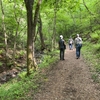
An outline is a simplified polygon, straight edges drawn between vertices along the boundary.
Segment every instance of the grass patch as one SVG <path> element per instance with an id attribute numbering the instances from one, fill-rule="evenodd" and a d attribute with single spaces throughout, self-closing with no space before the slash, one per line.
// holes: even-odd
<path id="1" fill-rule="evenodd" d="M 0 91 L 0 100 L 7 100 L 5 99 L 10 100 L 33 100 L 35 94 L 38 90 L 41 83 L 40 80 L 45 81 L 47 81 L 48 80 L 46 76 L 42 74 L 40 76 L 40 71 L 36 71 L 31 74 L 31 75 L 27 77 L 26 74 L 25 70 L 24 72 L 20 73 L 17 78 L 12 80 L 9 82 L 2 85 L 1 84 Z M 41 61 L 41 64 L 39 64 L 40 69 L 41 68 L 46 68 L 50 66 L 48 65 L 50 65 L 57 61 L 58 59 L 58 53 L 60 52 L 56 51 L 52 51 L 54 52 L 51 52 L 47 54 L 44 55 Z"/>
<path id="2" fill-rule="evenodd" d="M 41 62 L 38 66 L 41 68 L 47 67 L 52 64 L 58 60 L 58 55 L 59 51 L 57 49 L 56 51 L 50 52 L 47 54 L 43 55 L 42 60 L 41 58 Z"/>
<path id="3" fill-rule="evenodd" d="M 99 82 L 98 78 L 98 74 L 92 74 L 92 78 L 94 81 L 95 82 Z"/>
<path id="4" fill-rule="evenodd" d="M 37 74 L 35 73 L 32 74 L 28 77 L 24 77 L 24 78 L 20 80 L 22 81 L 18 81 L 18 78 L 17 80 L 15 79 L 5 84 L 0 87 L 0 100 L 7 100 L 5 99 L 10 100 L 22 100 L 19 98 L 23 98 L 26 97 L 24 98 L 28 97 L 30 91 L 33 90 L 35 90 L 33 92 L 38 88 L 38 84 L 35 84 L 36 79 L 34 79 L 34 76 Z"/>
<path id="5" fill-rule="evenodd" d="M 96 48 L 96 45 L 94 45 L 90 43 L 85 42 L 83 45 L 82 52 L 82 54 L 88 64 L 91 68 L 92 69 L 94 70 L 91 71 L 93 75 L 92 76 L 93 80 L 97 82 L 96 80 L 98 80 L 98 82 L 100 82 L 99 80 L 100 80 L 98 76 L 99 76 L 100 72 L 100 56 L 97 55 L 100 55 L 100 53 L 95 51 L 97 51 L 97 48 L 99 48 L 98 44 Z M 95 73 L 95 74 L 94 75 L 94 73 Z"/>

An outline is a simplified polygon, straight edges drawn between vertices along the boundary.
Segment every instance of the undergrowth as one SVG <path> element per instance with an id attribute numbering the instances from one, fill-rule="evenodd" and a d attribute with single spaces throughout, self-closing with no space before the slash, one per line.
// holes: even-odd
<path id="1" fill-rule="evenodd" d="M 33 72 L 30 76 L 26 76 L 26 72 L 25 71 L 21 73 L 20 73 L 16 79 L 11 80 L 11 81 L 0 86 L 0 100 L 32 100 L 33 96 L 33 93 L 34 95 L 37 90 L 38 90 L 39 86 L 40 83 L 37 82 L 40 78 L 41 77 L 45 79 L 46 78 L 42 75 L 40 75 L 38 71 Z M 52 52 L 51 52 L 46 55 L 46 54 L 42 57 L 41 62 L 39 65 L 40 70 L 43 68 L 47 67 L 52 64 L 58 60 L 58 51 L 54 51 Z"/>
<path id="2" fill-rule="evenodd" d="M 82 50 L 82 54 L 89 66 L 91 70 L 92 74 L 92 79 L 97 82 L 100 82 L 100 76 L 99 78 L 100 74 L 100 51 L 99 53 L 100 49 L 99 51 L 100 46 L 99 48 L 100 45 L 98 44 L 94 44 L 87 42 L 86 41 L 83 45 Z"/>
<path id="3" fill-rule="evenodd" d="M 35 84 L 35 80 L 34 77 L 36 74 L 36 72 L 34 73 L 28 77 L 25 77 L 19 81 L 18 79 L 15 79 L 5 84 L 0 87 L 0 100 L 21 100 L 21 98 L 24 98 L 28 97 L 30 94 L 29 94 L 31 90 L 36 90 L 38 86 L 38 84 Z M 24 100 L 26 99 L 22 99 Z"/>

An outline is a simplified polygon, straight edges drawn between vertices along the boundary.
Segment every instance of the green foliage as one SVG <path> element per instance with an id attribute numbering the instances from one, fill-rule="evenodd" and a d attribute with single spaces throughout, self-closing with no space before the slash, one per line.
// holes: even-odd
<path id="1" fill-rule="evenodd" d="M 100 43 L 98 43 L 94 45 L 95 50 L 93 50 L 97 52 L 98 51 L 99 53 L 100 49 Z"/>
<path id="2" fill-rule="evenodd" d="M 98 74 L 92 74 L 92 80 L 93 78 L 94 82 L 98 82 L 99 81 L 98 78 Z"/>
<path id="3" fill-rule="evenodd" d="M 38 74 L 38 72 L 35 72 L 31 74 L 31 75 L 27 77 L 26 74 L 26 72 L 21 72 L 18 76 L 18 78 L 13 80 L 12 81 L 5 84 L 0 87 L 0 100 L 5 100 L 7 97 L 7 100 L 22 100 L 20 99 L 25 100 L 27 100 L 28 97 L 28 100 L 31 96 L 32 95 L 32 97 L 34 93 L 38 88 L 39 86 L 40 85 L 35 82 L 39 79 L 38 78 L 40 77 L 44 77 L 44 80 L 47 81 L 47 78 L 44 76 L 39 76 Z M 56 51 L 52 51 L 54 52 L 47 53 L 46 55 L 43 55 L 42 61 L 40 65 L 38 66 L 41 68 L 48 67 L 49 65 L 54 63 L 58 58 L 58 53 L 60 52 Z M 35 76 L 38 76 L 37 78 Z M 32 90 L 32 93 L 31 92 Z"/>
<path id="4" fill-rule="evenodd" d="M 99 66 L 96 62 L 95 69 L 96 67 L 96 71 L 99 75 L 100 73 L 100 64 Z"/>
<path id="5" fill-rule="evenodd" d="M 18 75 L 21 79 L 25 79 L 25 78 L 27 74 L 27 72 L 22 72 L 19 74 Z"/>
<path id="6" fill-rule="evenodd" d="M 41 68 L 47 67 L 55 62 L 58 58 L 58 51 L 54 51 L 49 53 L 45 55 L 44 54 L 41 60 L 41 64 L 40 62 L 39 66 Z"/>
<path id="7" fill-rule="evenodd" d="M 0 50 L 0 54 L 4 53 L 4 51 L 2 50 Z"/>
<path id="8" fill-rule="evenodd" d="M 98 41 L 99 37 L 100 36 L 96 33 L 93 33 L 90 35 L 92 40 Z"/>
<path id="9" fill-rule="evenodd" d="M 21 57 L 22 56 L 26 53 L 24 52 L 26 51 L 22 50 L 19 52 Z"/>
<path id="10" fill-rule="evenodd" d="M 0 48 L 4 48 L 4 46 L 5 48 L 4 43 L 0 43 Z"/>
<path id="11" fill-rule="evenodd" d="M 96 47 L 98 51 L 99 50 L 99 46 L 100 38 L 100 30 L 98 30 L 94 31 L 94 32 L 90 34 L 91 38 L 91 43 L 92 41 L 95 45 L 96 43 L 95 47 L 95 49 Z"/>
<path id="12" fill-rule="evenodd" d="M 89 66 L 92 66 L 95 70 L 96 74 L 93 74 L 92 78 L 96 81 L 97 81 L 98 76 L 100 73 L 100 24 L 100 2 L 97 0 L 85 0 L 86 6 L 88 7 L 89 11 L 86 8 L 83 4 L 83 0 L 56 0 L 56 4 L 54 0 L 43 0 L 43 1 L 40 12 L 42 20 L 43 33 L 45 42 L 51 50 L 52 40 L 52 39 L 54 24 L 53 26 L 54 14 L 54 10 L 56 10 L 56 24 L 55 29 L 56 27 L 56 33 L 55 40 L 57 41 L 59 37 L 60 34 L 64 35 L 65 41 L 67 37 L 72 36 L 76 36 L 77 33 L 81 33 L 84 38 L 83 45 L 82 49 L 82 53 L 85 59 L 89 62 Z M 27 42 L 26 25 L 26 13 L 25 6 L 23 6 L 23 0 L 3 0 L 3 4 L 5 17 L 4 21 L 6 28 L 7 37 L 8 41 L 8 47 L 13 47 L 15 40 L 17 43 L 17 48 L 20 47 L 20 49 L 26 48 L 25 47 Z M 38 84 L 35 84 L 33 77 L 34 77 L 34 74 L 28 77 L 26 77 L 26 72 L 23 72 L 19 74 L 19 80 L 22 80 L 20 81 L 13 81 L 12 83 L 8 83 L 0 87 L 0 100 L 27 100 L 28 96 L 32 94 L 33 93 L 30 93 L 31 90 L 35 90 L 38 86 Z M 55 62 L 58 58 L 58 53 L 60 52 L 56 51 L 50 52 L 46 51 L 41 60 L 41 62 L 39 65 L 40 68 L 48 67 L 51 64 Z M 5 46 L 4 41 L 4 32 L 0 37 L 0 47 L 4 47 Z M 36 49 L 40 50 L 41 44 L 40 46 L 39 34 L 35 43 L 35 45 Z M 14 55 L 18 58 L 24 55 L 24 54 L 22 50 L 18 55 Z M 0 26 L 2 26 L 2 13 L 0 9 Z M 0 27 L 0 35 L 2 31 L 3 27 Z M 0 49 L 0 54 L 4 53 L 4 51 Z M 2 66 L 2 62 L 0 62 L 0 66 Z M 8 63 L 9 66 L 13 63 Z M 92 14 L 89 13 L 90 10 Z M 84 41 L 86 41 L 88 42 L 84 42 Z M 35 10 L 35 5 L 34 8 Z M 17 32 L 17 37 L 16 35 Z"/>
<path id="13" fill-rule="evenodd" d="M 15 56 L 15 58 L 17 58 L 21 57 L 25 55 L 25 51 L 24 50 L 20 50 Z"/>
<path id="14" fill-rule="evenodd" d="M 20 100 L 22 99 L 27 100 L 24 98 L 28 98 L 30 92 L 31 95 L 30 91 L 33 90 L 35 91 L 37 89 L 38 85 L 39 84 L 35 84 L 35 80 L 37 79 L 34 79 L 34 77 L 36 73 L 35 73 L 33 74 L 32 74 L 28 77 L 23 77 L 23 79 L 22 80 L 17 82 L 17 80 L 13 80 L 12 82 L 9 82 L 5 84 L 0 87 L 0 100 L 6 100 L 4 99 L 11 100 Z"/>
<path id="15" fill-rule="evenodd" d="M 91 69 L 92 75 L 93 73 L 92 77 L 94 81 L 99 82 L 100 82 L 100 80 L 98 76 L 99 76 L 100 72 L 100 52 L 98 52 L 97 53 L 98 47 L 100 51 L 100 44 L 96 44 L 92 45 L 94 44 L 88 42 L 84 42 L 82 49 L 82 53 L 83 55 L 86 60 L 86 61 L 90 67 Z M 94 75 L 94 73 L 95 73 L 95 74 Z"/>
<path id="16" fill-rule="evenodd" d="M 6 31 L 8 42 L 9 47 L 12 47 L 14 45 L 14 41 L 16 41 L 18 45 L 16 46 L 18 46 L 24 42 L 26 43 L 26 35 L 25 33 L 26 29 L 25 25 L 26 27 L 26 21 L 25 17 L 26 19 L 25 11 L 25 7 L 23 5 L 23 1 L 21 0 L 20 1 L 16 0 L 16 2 L 13 0 L 9 1 L 6 0 L 4 1 L 3 2 L 4 18 L 5 29 Z M 2 33 L 2 39 L 4 40 L 4 33 Z M 2 17 L 0 17 L 1 23 L 0 23 L 1 25 L 3 20 L 1 19 Z M 4 41 L 1 42 L 3 45 L 4 47 L 4 43 L 3 43 Z M 0 33 L 1 31 L 2 30 L 4 29 L 0 29 Z M 2 16 L 2 14 L 0 14 L 0 16 Z M 17 37 L 16 35 L 17 32 Z"/>
<path id="17" fill-rule="evenodd" d="M 0 62 L 0 66 L 4 65 L 2 64 L 4 63 Z"/>

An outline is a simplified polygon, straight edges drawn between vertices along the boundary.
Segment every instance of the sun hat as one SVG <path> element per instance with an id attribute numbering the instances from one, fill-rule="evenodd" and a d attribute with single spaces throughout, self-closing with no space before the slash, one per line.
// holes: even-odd
<path id="1" fill-rule="evenodd" d="M 61 36 L 60 34 L 60 38 L 63 38 L 62 34 Z"/>
<path id="2" fill-rule="evenodd" d="M 79 34 L 77 34 L 77 37 L 79 37 Z"/>

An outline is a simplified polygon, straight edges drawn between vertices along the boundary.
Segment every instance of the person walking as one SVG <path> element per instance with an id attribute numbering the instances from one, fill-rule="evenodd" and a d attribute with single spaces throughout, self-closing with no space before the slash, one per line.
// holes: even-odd
<path id="1" fill-rule="evenodd" d="M 82 46 L 82 39 L 79 35 L 78 33 L 76 39 L 75 37 L 75 42 L 76 54 L 76 59 L 80 58 L 80 53 Z"/>
<path id="2" fill-rule="evenodd" d="M 70 51 L 71 50 L 73 50 L 73 42 L 74 42 L 72 38 L 70 37 L 69 41 L 68 42 Z"/>
<path id="3" fill-rule="evenodd" d="M 65 42 L 62 35 L 60 35 L 59 45 L 60 53 L 60 60 L 65 60 L 64 57 L 64 52 L 66 48 Z"/>

